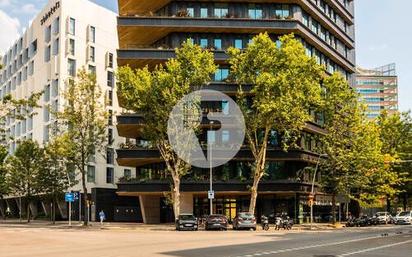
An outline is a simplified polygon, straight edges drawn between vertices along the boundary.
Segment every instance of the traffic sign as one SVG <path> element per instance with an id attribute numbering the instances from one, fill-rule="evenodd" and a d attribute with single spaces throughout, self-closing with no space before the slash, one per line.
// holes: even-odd
<path id="1" fill-rule="evenodd" d="M 208 199 L 214 199 L 214 191 L 208 191 Z"/>
<path id="2" fill-rule="evenodd" d="M 79 194 L 81 193 L 77 192 L 74 192 L 72 193 L 75 201 L 78 200 L 79 200 Z"/>
<path id="3" fill-rule="evenodd" d="M 74 199 L 74 194 L 69 192 L 68 192 L 66 193 L 65 194 L 65 201 L 68 202 L 74 202 L 75 198 Z"/>

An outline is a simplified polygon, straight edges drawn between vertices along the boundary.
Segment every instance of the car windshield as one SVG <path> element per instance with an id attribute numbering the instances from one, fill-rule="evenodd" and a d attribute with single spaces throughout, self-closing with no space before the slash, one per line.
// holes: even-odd
<path id="1" fill-rule="evenodd" d="M 225 218 L 225 216 L 221 215 L 210 215 L 209 218 L 212 219 L 221 218 Z"/>
<path id="2" fill-rule="evenodd" d="M 402 212 L 398 215 L 401 216 L 410 216 L 410 212 Z"/>
<path id="3" fill-rule="evenodd" d="M 179 218 L 181 220 L 195 220 L 195 217 L 192 215 L 180 215 Z"/>
<path id="4" fill-rule="evenodd" d="M 239 216 L 243 218 L 252 218 L 255 216 L 253 214 L 247 213 L 240 213 Z"/>

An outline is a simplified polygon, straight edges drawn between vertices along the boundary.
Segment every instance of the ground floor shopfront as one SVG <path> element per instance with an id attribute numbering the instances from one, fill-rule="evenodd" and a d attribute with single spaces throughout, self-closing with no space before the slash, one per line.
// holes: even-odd
<path id="1" fill-rule="evenodd" d="M 259 221 L 261 215 L 272 217 L 277 214 L 286 214 L 292 218 L 297 223 L 305 223 L 310 221 L 310 209 L 309 204 L 310 184 L 306 183 L 286 181 L 280 182 L 275 182 L 262 182 L 259 187 L 259 193 L 256 205 L 256 215 Z M 129 183 L 119 184 L 115 198 L 120 200 L 123 198 L 132 199 L 136 207 L 135 214 L 123 219 L 129 221 L 149 223 L 153 224 L 174 222 L 174 215 L 170 197 L 168 197 L 170 190 L 170 185 L 165 182 L 145 182 L 141 183 Z M 221 182 L 214 184 L 215 197 L 212 204 L 213 214 L 224 214 L 230 221 L 240 212 L 248 211 L 250 202 L 249 182 Z M 208 182 L 195 183 L 193 182 L 181 183 L 180 210 L 181 213 L 192 213 L 197 217 L 203 217 L 209 215 L 210 211 L 210 203 L 207 194 L 208 186 Z M 317 192 L 314 207 L 314 217 L 317 222 L 328 222 L 331 218 L 331 212 L 332 198 L 321 192 Z M 120 213 L 119 206 L 115 206 L 114 213 Z M 99 209 L 99 201 L 96 201 L 96 208 Z M 342 205 L 338 201 L 337 205 Z"/>

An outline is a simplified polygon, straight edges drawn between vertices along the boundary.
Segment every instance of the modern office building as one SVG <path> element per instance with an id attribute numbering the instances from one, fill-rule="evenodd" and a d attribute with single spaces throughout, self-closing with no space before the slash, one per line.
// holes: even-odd
<path id="1" fill-rule="evenodd" d="M 377 118 L 382 111 L 386 111 L 390 114 L 398 111 L 398 78 L 396 72 L 396 65 L 394 63 L 373 69 L 357 68 L 356 77 L 356 83 L 355 88 L 360 95 L 360 99 L 367 105 L 367 117 L 371 119 Z"/>
<path id="2" fill-rule="evenodd" d="M 245 48 L 252 37 L 261 32 L 267 32 L 275 42 L 281 35 L 292 33 L 301 40 L 305 47 L 308 55 L 312 56 L 330 72 L 339 71 L 353 84 L 355 68 L 354 17 L 354 0 L 249 0 L 219 1 L 207 0 L 201 1 L 179 0 L 118 0 L 119 6 L 118 31 L 119 41 L 118 66 L 129 65 L 134 68 L 152 67 L 174 56 L 174 49 L 189 39 L 205 48 L 213 50 L 219 68 L 210 84 L 206 88 L 218 90 L 234 97 L 238 86 L 224 82 L 230 73 L 225 50 L 229 47 Z M 286 212 L 298 222 L 306 222 L 309 213 L 308 198 L 310 190 L 310 178 L 304 168 L 315 164 L 319 156 L 312 151 L 316 142 L 313 135 L 323 133 L 322 120 L 318 118 L 315 123 L 308 123 L 302 134 L 301 144 L 299 148 L 284 152 L 279 147 L 279 137 L 273 132 L 267 156 L 268 160 L 268 174 L 259 185 L 259 197 L 257 203 L 257 215 Z M 123 179 L 118 185 L 117 197 L 135 198 L 138 215 L 130 218 L 148 223 L 173 222 L 173 211 L 167 203 L 166 195 L 170 190 L 170 183 L 158 151 L 146 147 L 139 129 L 144 123 L 144 114 L 122 114 L 117 117 L 117 127 L 119 135 L 127 138 L 129 143 L 117 150 L 117 160 L 120 165 L 136 167 L 136 179 Z M 213 170 L 215 198 L 213 205 L 213 212 L 227 215 L 230 220 L 237 212 L 247 210 L 249 203 L 250 167 L 248 163 L 253 162 L 252 154 L 245 146 L 230 162 Z M 193 168 L 192 172 L 183 179 L 181 187 L 182 195 L 181 212 L 192 212 L 199 217 L 208 213 L 208 170 Z M 319 191 L 315 200 L 315 212 L 318 217 L 329 214 L 331 200 L 328 196 Z M 224 109 L 225 107 L 218 104 L 207 108 Z"/>
<path id="3" fill-rule="evenodd" d="M 19 140 L 32 139 L 42 144 L 46 144 L 51 138 L 50 128 L 53 124 L 54 119 L 49 110 L 49 106 L 53 110 L 60 110 L 63 106 L 63 94 L 68 79 L 76 75 L 76 71 L 82 67 L 96 74 L 97 81 L 108 100 L 107 107 L 111 115 L 108 120 L 107 135 L 109 144 L 106 156 L 97 154 L 88 166 L 87 184 L 89 191 L 94 193 L 99 188 L 115 189 L 118 178 L 131 175 L 133 169 L 116 165 L 115 157 L 115 149 L 124 139 L 118 137 L 114 124 L 114 117 L 119 110 L 116 94 L 114 73 L 117 64 L 116 51 L 118 47 L 116 20 L 117 14 L 98 5 L 89 0 L 50 0 L 37 16 L 33 20 L 23 34 L 3 55 L 2 62 L 3 68 L 0 72 L 0 97 L 10 94 L 17 99 L 27 98 L 34 92 L 45 91 L 39 103 L 41 108 L 34 110 L 37 114 L 24 120 L 7 119 L 6 126 L 9 136 L 13 139 L 8 142 L 9 152 L 14 153 Z M 19 204 L 15 198 L 11 197 L 1 202 L 0 207 L 1 212 L 8 206 L 14 214 L 18 213 Z M 47 205 L 40 203 L 32 208 L 33 212 L 47 212 Z M 65 205 L 61 203 L 60 208 L 63 219 L 65 216 Z M 80 184 L 71 189 L 75 191 L 81 191 Z"/>

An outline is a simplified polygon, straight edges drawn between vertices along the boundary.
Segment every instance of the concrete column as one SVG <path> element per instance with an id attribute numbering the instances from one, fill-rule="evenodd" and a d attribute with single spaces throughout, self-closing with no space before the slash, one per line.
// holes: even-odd
<path id="1" fill-rule="evenodd" d="M 66 202 L 58 201 L 57 204 L 57 209 L 60 213 L 62 218 L 64 219 L 68 219 L 68 212 L 66 204 Z"/>
<path id="2" fill-rule="evenodd" d="M 139 199 L 140 205 L 143 221 L 146 224 L 155 224 L 160 223 L 160 196 L 139 195 Z"/>
<path id="3" fill-rule="evenodd" d="M 29 208 L 30 206 L 31 215 L 33 219 L 37 217 L 38 213 L 38 209 L 37 207 L 36 200 L 34 200 L 34 201 L 30 203 Z"/>
<path id="4" fill-rule="evenodd" d="M 180 213 L 193 213 L 193 193 L 184 193 L 182 192 L 180 196 Z"/>
<path id="5" fill-rule="evenodd" d="M 0 216 L 4 218 L 6 215 L 6 205 L 4 200 L 0 200 Z"/>
<path id="6" fill-rule="evenodd" d="M 51 215 L 51 207 L 50 203 L 43 201 L 41 201 L 42 207 L 45 214 L 46 215 Z"/>

